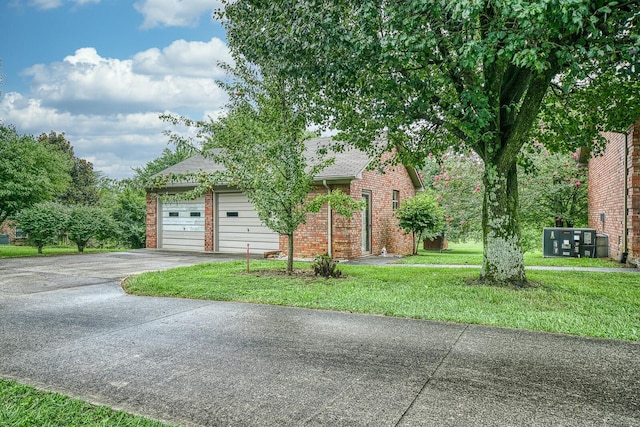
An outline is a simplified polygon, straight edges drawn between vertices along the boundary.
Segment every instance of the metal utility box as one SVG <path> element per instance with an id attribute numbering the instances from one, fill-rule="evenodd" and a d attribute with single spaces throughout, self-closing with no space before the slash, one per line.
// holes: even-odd
<path id="1" fill-rule="evenodd" d="M 596 234 L 596 258 L 609 258 L 609 236 L 605 234 Z"/>
<path id="2" fill-rule="evenodd" d="M 596 247 L 596 229 L 567 228 L 543 228 L 543 257 L 595 257 Z"/>

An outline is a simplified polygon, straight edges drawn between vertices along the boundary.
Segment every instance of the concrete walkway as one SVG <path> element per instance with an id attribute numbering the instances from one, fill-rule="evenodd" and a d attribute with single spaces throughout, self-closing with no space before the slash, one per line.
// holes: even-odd
<path id="1" fill-rule="evenodd" d="M 136 272 L 218 260 L 210 255 L 189 255 L 148 251 L 134 251 L 124 253 L 4 260 L 0 260 L 0 376 L 181 425 L 287 426 L 312 425 L 375 426 L 640 426 L 640 343 L 582 338 L 509 329 L 261 305 L 128 296 L 120 288 L 120 279 Z"/>

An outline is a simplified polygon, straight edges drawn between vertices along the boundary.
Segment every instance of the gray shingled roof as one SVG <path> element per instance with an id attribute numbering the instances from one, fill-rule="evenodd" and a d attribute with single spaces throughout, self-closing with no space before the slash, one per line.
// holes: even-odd
<path id="1" fill-rule="evenodd" d="M 319 148 L 327 148 L 328 152 L 327 156 L 335 159 L 334 163 L 321 171 L 315 178 L 316 181 L 348 181 L 359 178 L 372 160 L 366 153 L 354 148 L 345 148 L 344 151 L 334 151 L 330 149 L 331 137 L 321 137 L 309 139 L 306 143 L 306 148 L 309 158 L 313 158 Z M 225 169 L 222 165 L 202 156 L 200 153 L 190 158 L 168 168 L 158 173 L 157 175 L 195 173 L 202 171 L 209 172 L 221 171 Z M 408 168 L 416 189 L 422 186 L 420 180 L 415 172 L 412 168 Z M 170 187 L 178 187 L 183 186 L 188 183 L 174 183 L 166 186 Z"/>

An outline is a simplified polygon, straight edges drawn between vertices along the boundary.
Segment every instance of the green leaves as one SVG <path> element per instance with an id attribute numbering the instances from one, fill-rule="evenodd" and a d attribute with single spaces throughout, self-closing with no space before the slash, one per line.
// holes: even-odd
<path id="1" fill-rule="evenodd" d="M 38 253 L 42 253 L 44 245 L 57 243 L 59 238 L 62 234 L 69 220 L 69 215 L 68 210 L 64 205 L 54 202 L 41 202 L 21 211 L 17 216 L 17 220 L 21 229 L 28 235 L 28 239 L 32 245 L 38 248 Z"/>
<path id="2" fill-rule="evenodd" d="M 65 226 L 69 239 L 77 245 L 79 253 L 83 251 L 90 239 L 95 237 L 103 240 L 110 237 L 114 230 L 112 219 L 104 209 L 82 205 L 74 205 L 69 212 L 69 219 Z"/>
<path id="3" fill-rule="evenodd" d="M 95 238 L 102 240 L 110 238 L 115 231 L 114 222 L 105 208 L 77 205 L 69 207 L 56 202 L 41 202 L 23 210 L 16 217 L 20 228 L 28 235 L 28 239 L 41 253 L 44 246 L 48 244 L 56 244 L 61 236 L 66 233 L 69 239 L 77 244 L 79 253 L 83 251 L 90 239 Z"/>
<path id="4" fill-rule="evenodd" d="M 0 126 L 0 184 L 0 223 L 10 216 L 29 206 L 42 201 L 51 200 L 65 191 L 68 187 L 71 181 L 69 170 L 71 166 L 68 157 L 38 142 L 31 136 L 21 135 L 12 127 Z"/>
<path id="5" fill-rule="evenodd" d="M 432 238 L 443 233 L 445 225 L 444 218 L 444 212 L 438 204 L 434 193 L 428 191 L 419 194 L 415 197 L 403 201 L 401 206 L 396 213 L 399 220 L 399 226 L 408 233 L 413 233 L 416 243 L 425 238 Z M 414 247 L 414 253 L 418 252 Z"/>

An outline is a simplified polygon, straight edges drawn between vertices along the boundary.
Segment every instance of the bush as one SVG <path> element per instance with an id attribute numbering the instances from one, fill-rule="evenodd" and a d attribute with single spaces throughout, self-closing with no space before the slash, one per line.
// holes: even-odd
<path id="1" fill-rule="evenodd" d="M 27 240 L 32 246 L 36 246 L 40 255 L 44 246 L 48 244 L 56 244 L 64 229 L 69 217 L 68 209 L 64 206 L 58 203 L 52 202 L 41 202 L 23 210 L 18 214 L 17 219 L 21 229 L 29 236 Z"/>
<path id="2" fill-rule="evenodd" d="M 399 220 L 399 226 L 407 233 L 413 233 L 414 243 L 413 254 L 417 254 L 417 248 L 418 242 L 426 238 L 433 238 L 442 234 L 445 226 L 444 213 L 437 203 L 436 197 L 432 191 L 426 191 L 412 198 L 405 200 L 395 214 Z"/>
<path id="3" fill-rule="evenodd" d="M 335 261 L 327 254 L 315 256 L 312 267 L 316 276 L 320 275 L 321 276 L 327 278 L 336 278 L 340 277 L 342 273 L 337 267 L 337 261 Z"/>
<path id="4" fill-rule="evenodd" d="M 99 240 L 104 240 L 109 238 L 114 229 L 113 222 L 107 211 L 101 208 L 81 205 L 76 205 L 71 209 L 68 222 L 66 228 L 70 240 L 76 243 L 79 252 L 83 252 L 90 239 L 95 238 Z"/>

